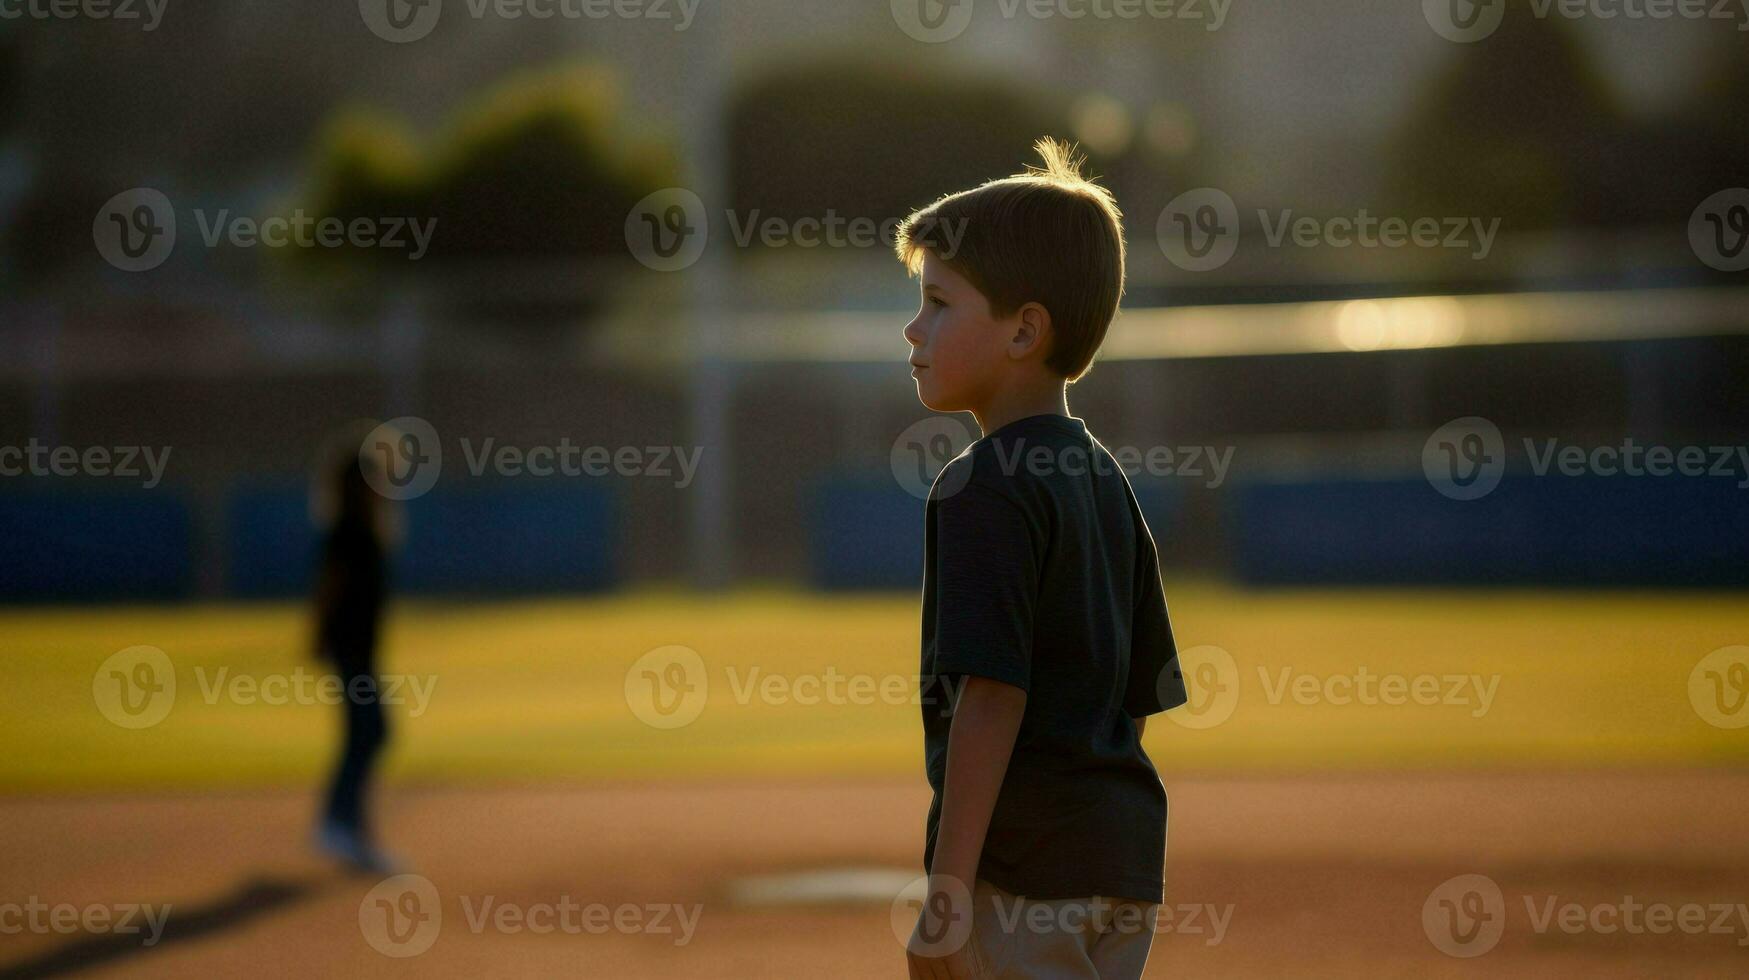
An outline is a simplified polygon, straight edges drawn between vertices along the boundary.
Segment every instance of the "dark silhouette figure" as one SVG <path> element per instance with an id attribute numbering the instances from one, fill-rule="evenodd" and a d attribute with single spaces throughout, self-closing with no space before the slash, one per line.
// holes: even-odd
<path id="1" fill-rule="evenodd" d="M 322 544 L 315 598 L 315 654 L 331 665 L 342 685 L 345 737 L 328 792 L 317 838 L 318 847 L 353 867 L 373 872 L 387 872 L 391 863 L 378 848 L 365 810 L 370 779 L 389 734 L 376 667 L 379 626 L 388 591 L 387 566 L 386 503 L 373 488 L 364 468 L 371 465 L 354 452 L 345 453 L 329 470 L 335 512 Z"/>

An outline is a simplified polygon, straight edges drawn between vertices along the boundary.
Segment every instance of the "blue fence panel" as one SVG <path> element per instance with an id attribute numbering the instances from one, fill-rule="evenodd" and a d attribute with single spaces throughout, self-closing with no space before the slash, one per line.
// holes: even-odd
<path id="1" fill-rule="evenodd" d="M 167 491 L 99 492 L 72 489 L 53 493 L 0 493 L 0 600 L 102 600 L 183 599 L 194 587 L 191 522 L 188 506 L 180 497 Z"/>
<path id="2" fill-rule="evenodd" d="M 1488 495 L 1471 501 L 1449 500 L 1424 480 L 1253 483 L 1235 487 L 1233 554 L 1238 577 L 1254 584 L 1379 583 L 1717 586 L 1749 584 L 1749 491 L 1739 490 L 1729 478 L 1508 476 Z"/>
<path id="3" fill-rule="evenodd" d="M 810 510 L 810 578 L 816 587 L 828 590 L 879 589 L 918 589 L 922 587 L 925 501 L 908 493 L 889 475 L 837 475 L 824 478 L 815 485 Z"/>
<path id="4" fill-rule="evenodd" d="M 227 518 L 227 590 L 230 595 L 252 598 L 293 596 L 310 593 L 317 542 L 310 515 L 307 484 L 301 480 L 267 484 L 249 484 L 234 491 L 229 502 Z"/>
<path id="5" fill-rule="evenodd" d="M 405 591 L 444 594 L 569 592 L 606 590 L 617 584 L 619 540 L 611 492 L 587 485 L 548 488 L 506 487 L 449 491 L 440 488 L 407 504 L 407 534 L 396 565 L 396 585 Z"/>
<path id="6" fill-rule="evenodd" d="M 393 588 L 400 593 L 457 594 L 547 593 L 603 590 L 616 585 L 618 536 L 610 491 L 591 487 L 498 487 L 458 490 L 441 487 L 404 504 L 405 539 L 394 556 Z M 305 486 L 289 484 L 251 486 L 233 495 L 230 511 L 229 589 L 233 595 L 251 597 L 304 595 L 310 590 L 319 541 L 311 523 Z"/>

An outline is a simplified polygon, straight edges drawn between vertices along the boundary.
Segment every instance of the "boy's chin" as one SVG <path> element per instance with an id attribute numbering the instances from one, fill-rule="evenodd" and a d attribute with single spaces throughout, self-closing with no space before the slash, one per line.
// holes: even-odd
<path id="1" fill-rule="evenodd" d="M 964 410 L 952 400 L 943 396 L 939 393 L 931 391 L 920 380 L 917 386 L 919 400 L 925 408 L 938 413 L 950 413 Z"/>

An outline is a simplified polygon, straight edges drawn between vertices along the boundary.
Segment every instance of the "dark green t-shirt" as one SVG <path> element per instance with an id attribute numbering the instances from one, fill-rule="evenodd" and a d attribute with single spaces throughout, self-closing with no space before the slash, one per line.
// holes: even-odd
<path id="1" fill-rule="evenodd" d="M 928 815 L 925 869 L 933 859 L 945 776 L 953 700 L 967 675 L 987 677 L 1027 691 L 1025 712 L 986 838 L 978 875 L 1010 893 L 1040 900 L 1103 897 L 1161 902 L 1167 809 L 1165 788 L 1141 747 L 1133 720 L 1180 705 L 1187 701 L 1159 578 L 1157 553 L 1126 476 L 1079 419 L 1045 414 L 1012 422 L 976 443 L 942 469 L 927 500 L 921 674 L 927 776 L 935 795 Z"/>

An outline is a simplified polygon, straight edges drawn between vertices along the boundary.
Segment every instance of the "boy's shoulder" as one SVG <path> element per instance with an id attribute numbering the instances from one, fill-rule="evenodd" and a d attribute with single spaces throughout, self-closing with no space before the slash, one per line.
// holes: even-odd
<path id="1" fill-rule="evenodd" d="M 999 497 L 1024 508 L 1056 495 L 1049 493 L 1051 485 L 1083 479 L 1090 472 L 1115 474 L 1127 485 L 1127 479 L 1111 455 L 1078 419 L 1048 416 L 1009 426 L 973 443 L 943 467 L 931 491 L 931 500 L 938 501 L 963 496 L 978 498 Z"/>

